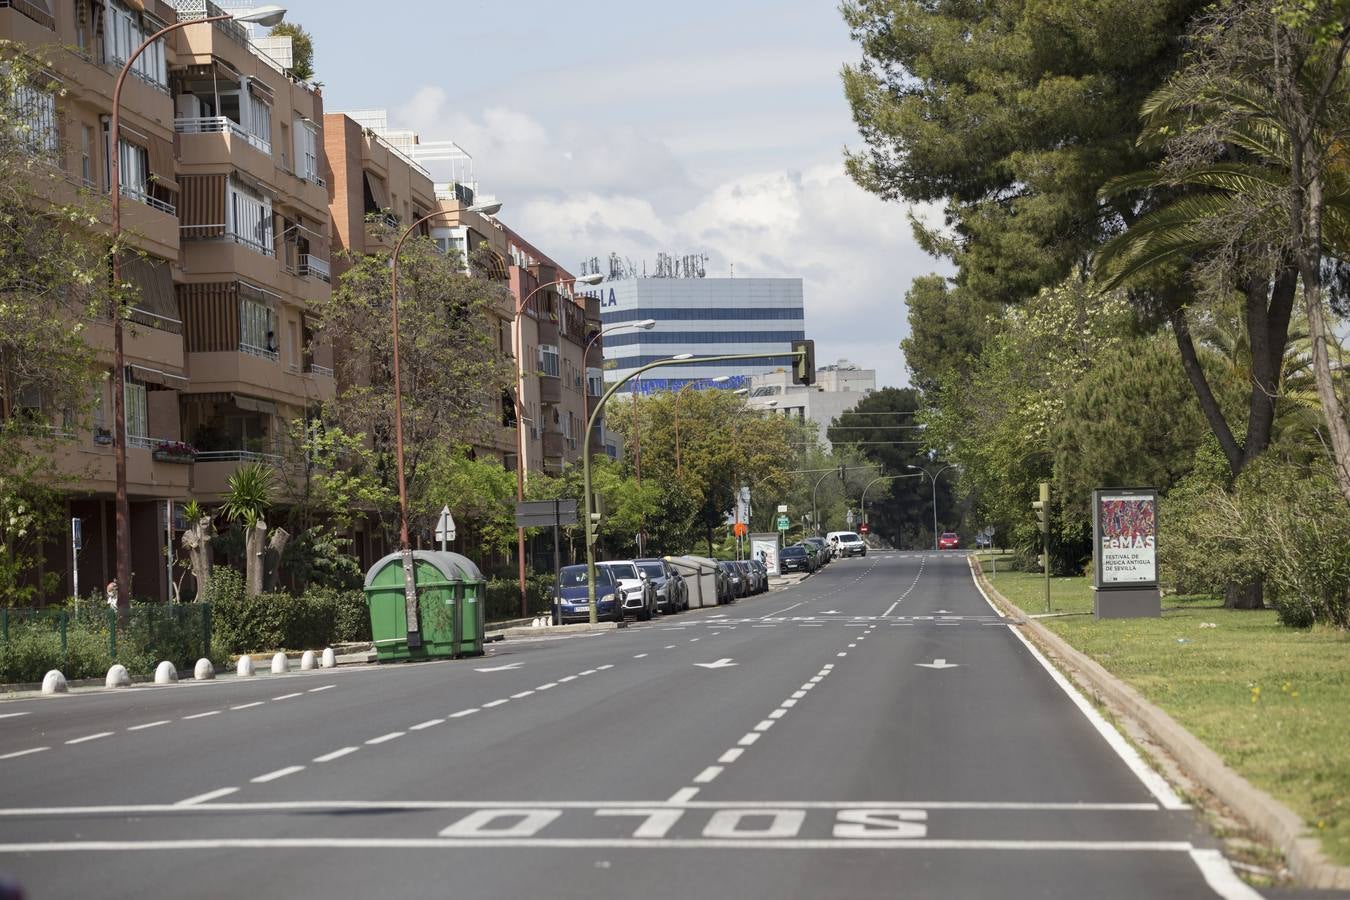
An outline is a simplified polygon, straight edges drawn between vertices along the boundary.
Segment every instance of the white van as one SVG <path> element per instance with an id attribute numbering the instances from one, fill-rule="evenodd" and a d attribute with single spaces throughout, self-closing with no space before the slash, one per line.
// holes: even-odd
<path id="1" fill-rule="evenodd" d="M 839 557 L 850 556 L 866 556 L 867 550 L 866 544 L 857 533 L 849 531 L 837 531 L 827 533 L 827 541 L 835 556 Z"/>

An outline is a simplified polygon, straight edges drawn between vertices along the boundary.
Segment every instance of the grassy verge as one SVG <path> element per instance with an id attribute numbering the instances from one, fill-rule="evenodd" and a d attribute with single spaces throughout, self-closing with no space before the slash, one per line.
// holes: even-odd
<path id="1" fill-rule="evenodd" d="M 1350 865 L 1350 671 L 1350 635 L 1327 629 L 1292 629 L 1279 625 L 1273 611 L 1230 611 L 1209 597 L 1165 597 L 1163 618 L 1096 621 L 1092 616 L 1092 597 L 1088 578 L 1051 578 L 1052 611 L 1058 614 L 1040 622 L 1140 691 L 1221 756 L 1230 767 L 1295 810 L 1321 838 L 1325 855 L 1339 864 Z M 998 574 L 989 578 L 1001 593 L 1031 615 L 1045 611 L 1043 580 L 1039 574 L 1009 571 L 1000 558 Z M 987 557 L 982 561 L 987 575 L 992 570 Z"/>

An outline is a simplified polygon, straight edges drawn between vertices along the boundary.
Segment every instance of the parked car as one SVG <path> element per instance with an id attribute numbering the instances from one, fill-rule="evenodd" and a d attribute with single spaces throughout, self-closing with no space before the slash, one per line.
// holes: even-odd
<path id="1" fill-rule="evenodd" d="M 669 614 L 689 609 L 687 587 L 682 576 L 677 572 L 664 559 L 635 559 L 636 566 L 647 575 L 647 580 L 655 588 L 657 608 L 662 612 Z"/>
<path id="2" fill-rule="evenodd" d="M 746 581 L 748 595 L 757 595 L 767 588 L 767 584 L 761 585 L 759 573 L 750 560 L 739 560 L 736 563 Z"/>
<path id="3" fill-rule="evenodd" d="M 806 537 L 801 543 L 810 547 L 814 554 L 817 570 L 827 564 L 830 558 L 829 548 L 825 540 L 819 537 Z"/>
<path id="4" fill-rule="evenodd" d="M 952 550 L 959 549 L 960 541 L 958 534 L 951 532 L 946 532 L 939 537 L 938 546 L 939 550 Z"/>
<path id="5" fill-rule="evenodd" d="M 748 580 L 734 561 L 719 561 L 719 568 L 726 574 L 729 584 L 732 598 L 737 599 L 748 595 Z"/>
<path id="6" fill-rule="evenodd" d="M 828 533 L 827 538 L 834 547 L 835 554 L 840 557 L 851 556 L 865 556 L 867 552 L 867 545 L 857 533 L 849 531 L 838 531 Z"/>
<path id="7" fill-rule="evenodd" d="M 769 581 L 770 575 L 766 563 L 759 559 L 751 560 L 751 565 L 755 570 L 759 578 L 760 588 L 761 593 L 769 591 Z"/>
<path id="8" fill-rule="evenodd" d="M 640 621 L 649 621 L 656 612 L 655 590 L 649 583 L 644 573 L 630 560 L 604 562 L 599 564 L 609 570 L 617 583 L 624 614 L 630 614 Z"/>
<path id="9" fill-rule="evenodd" d="M 554 624 L 589 621 L 589 599 L 587 565 L 570 565 L 562 568 L 555 586 L 552 618 Z M 621 621 L 623 616 L 622 605 L 616 596 L 617 585 L 611 572 L 603 566 L 596 566 L 597 618 L 605 620 Z"/>
<path id="10" fill-rule="evenodd" d="M 815 571 L 814 554 L 809 548 L 801 544 L 795 544 L 783 548 L 779 555 L 779 568 L 785 574 L 792 571 L 798 571 L 810 574 Z"/>
<path id="11" fill-rule="evenodd" d="M 716 569 L 717 593 L 717 603 L 722 604 L 730 603 L 736 599 L 735 589 L 732 581 L 722 562 L 717 562 Z"/>

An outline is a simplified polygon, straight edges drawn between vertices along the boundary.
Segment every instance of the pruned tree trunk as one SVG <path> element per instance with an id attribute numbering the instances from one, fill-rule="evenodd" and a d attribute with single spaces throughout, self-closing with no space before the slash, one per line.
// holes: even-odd
<path id="1" fill-rule="evenodd" d="M 268 540 L 263 560 L 263 587 L 265 592 L 271 592 L 277 589 L 280 571 L 280 561 L 285 548 L 291 536 L 284 528 L 279 527 L 273 530 Z"/>
<path id="2" fill-rule="evenodd" d="M 213 517 L 203 515 L 185 531 L 180 541 L 181 548 L 187 553 L 191 570 L 196 586 L 196 595 L 199 600 L 204 596 L 208 588 L 213 561 L 211 540 L 216 534 Z"/>
<path id="3" fill-rule="evenodd" d="M 1229 609 L 1248 610 L 1261 609 L 1265 608 L 1264 600 L 1263 579 L 1259 577 L 1245 584 L 1230 584 L 1225 587 L 1225 594 L 1224 607 Z"/>
<path id="4" fill-rule="evenodd" d="M 266 547 L 267 526 L 265 520 L 259 519 L 252 528 L 245 529 L 245 546 L 246 592 L 248 596 L 257 596 L 263 592 L 263 575 Z"/>

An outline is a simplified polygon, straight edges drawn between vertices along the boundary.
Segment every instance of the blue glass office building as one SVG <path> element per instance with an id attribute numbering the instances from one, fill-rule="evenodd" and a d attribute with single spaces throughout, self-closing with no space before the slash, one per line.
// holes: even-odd
<path id="1" fill-rule="evenodd" d="M 786 354 L 792 340 L 805 338 L 802 279 L 795 277 L 739 277 L 731 278 L 639 278 L 605 282 L 588 292 L 598 297 L 604 328 L 653 318 L 657 324 L 652 330 L 616 329 L 605 333 L 606 382 L 613 383 L 647 363 L 685 353 L 701 356 L 753 353 Z M 749 376 L 791 367 L 792 359 L 786 355 L 772 355 L 759 362 L 699 363 L 659 368 L 644 374 L 638 384 L 641 393 L 679 388 L 687 384 L 702 385 L 721 375 L 730 379 L 717 387 L 744 387 Z"/>

